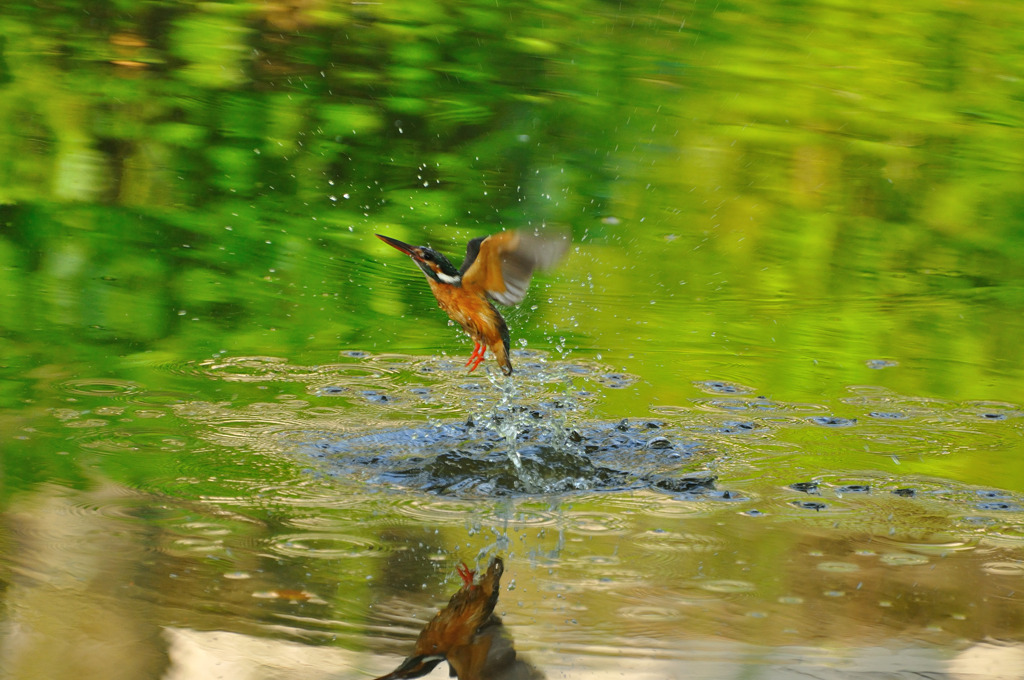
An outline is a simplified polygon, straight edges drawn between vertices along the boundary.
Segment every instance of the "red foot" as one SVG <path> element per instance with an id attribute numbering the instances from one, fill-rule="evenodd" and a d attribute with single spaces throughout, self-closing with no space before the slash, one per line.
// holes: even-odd
<path id="1" fill-rule="evenodd" d="M 465 365 L 470 367 L 469 370 L 471 372 L 476 369 L 485 358 L 486 346 L 479 343 L 475 343 L 473 352 L 470 356 Z"/>
<path id="2" fill-rule="evenodd" d="M 472 586 L 475 574 L 474 570 L 469 569 L 465 563 L 461 563 L 457 566 L 457 570 L 465 586 Z"/>

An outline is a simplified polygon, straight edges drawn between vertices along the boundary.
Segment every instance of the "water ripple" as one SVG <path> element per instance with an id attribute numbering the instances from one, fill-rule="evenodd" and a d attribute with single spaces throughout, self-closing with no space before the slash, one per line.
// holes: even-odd
<path id="1" fill-rule="evenodd" d="M 57 389 L 66 394 L 93 397 L 99 397 L 119 399 L 126 399 L 142 389 L 138 384 L 131 381 L 108 378 L 83 378 L 64 381 L 56 385 Z"/>
<path id="2" fill-rule="evenodd" d="M 368 539 L 344 534 L 325 532 L 306 532 L 304 533 L 277 535 L 270 548 L 280 554 L 291 557 L 326 559 L 351 558 L 362 558 L 369 557 L 383 550 L 385 546 Z"/>

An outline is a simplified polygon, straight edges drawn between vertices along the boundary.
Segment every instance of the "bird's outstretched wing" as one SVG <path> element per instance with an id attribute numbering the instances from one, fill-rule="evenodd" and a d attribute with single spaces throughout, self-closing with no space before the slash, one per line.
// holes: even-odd
<path id="1" fill-rule="evenodd" d="M 550 269 L 563 257 L 570 244 L 569 233 L 560 231 L 533 231 L 516 230 L 502 232 L 470 241 L 467 247 L 467 254 L 462 266 L 461 277 L 462 287 L 473 289 L 484 290 L 489 297 L 504 305 L 517 305 L 524 299 L 533 271 Z"/>

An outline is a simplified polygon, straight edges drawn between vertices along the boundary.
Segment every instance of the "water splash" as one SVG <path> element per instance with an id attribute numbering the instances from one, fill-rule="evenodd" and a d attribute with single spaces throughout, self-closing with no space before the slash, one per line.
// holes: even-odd
<path id="1" fill-rule="evenodd" d="M 519 394 L 515 377 L 511 375 L 504 379 L 496 378 L 492 371 L 486 369 L 486 376 L 500 396 L 499 402 L 494 406 L 489 415 L 485 414 L 481 421 L 490 425 L 504 438 L 507 447 L 506 454 L 526 486 L 536 486 L 536 480 L 531 479 L 524 469 L 521 456 L 518 449 L 518 436 L 526 429 L 522 427 L 521 418 L 521 410 L 516 408 Z"/>
<path id="2" fill-rule="evenodd" d="M 583 458 L 584 451 L 577 438 L 573 442 L 572 431 L 568 423 L 568 414 L 578 412 L 578 403 L 574 396 L 577 391 L 570 374 L 562 368 L 550 365 L 541 357 L 530 380 L 521 382 L 514 376 L 499 376 L 487 369 L 486 376 L 499 397 L 498 401 L 487 409 L 472 414 L 471 421 L 498 434 L 504 442 L 506 453 L 524 490 L 529 493 L 545 493 L 564 486 L 566 479 L 552 480 L 539 473 L 536 466 L 524 465 L 521 445 L 529 440 L 544 443 L 543 449 L 556 458 Z M 552 398 L 551 391 L 544 388 L 551 384 L 555 385 L 557 397 Z"/>

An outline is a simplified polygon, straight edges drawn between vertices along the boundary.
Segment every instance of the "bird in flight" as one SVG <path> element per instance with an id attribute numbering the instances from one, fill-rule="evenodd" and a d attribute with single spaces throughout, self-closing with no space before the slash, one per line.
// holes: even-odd
<path id="1" fill-rule="evenodd" d="M 492 302 L 515 306 L 523 300 L 533 272 L 552 268 L 564 255 L 570 243 L 569 235 L 563 232 L 512 230 L 472 239 L 467 245 L 466 256 L 459 270 L 441 253 L 427 246 L 412 246 L 390 237 L 378 234 L 378 238 L 409 256 L 422 270 L 439 305 L 474 341 L 474 349 L 466 364 L 472 372 L 484 359 L 486 350 L 490 349 L 503 373 L 509 376 L 513 371 L 510 359 L 510 338 L 506 322 Z"/>

